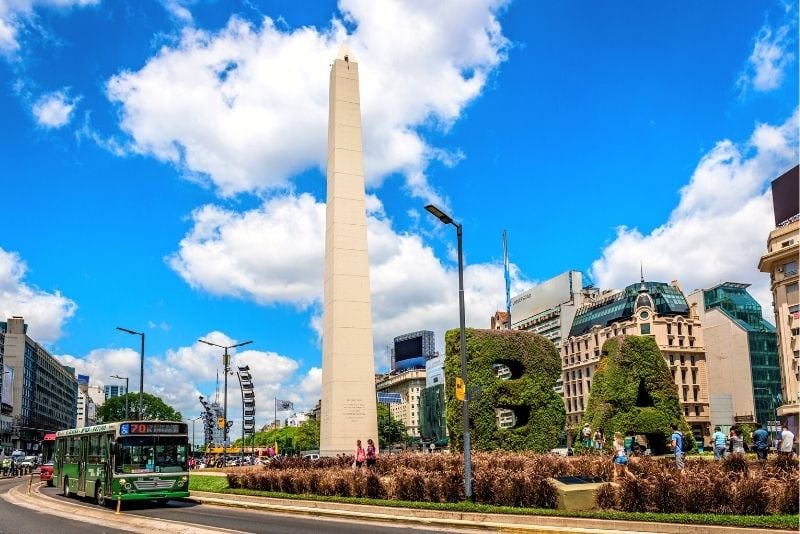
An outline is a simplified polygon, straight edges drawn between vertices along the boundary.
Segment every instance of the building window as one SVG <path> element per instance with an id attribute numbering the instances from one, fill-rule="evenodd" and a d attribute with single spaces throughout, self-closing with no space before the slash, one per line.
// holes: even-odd
<path id="1" fill-rule="evenodd" d="M 687 332 L 689 336 L 692 336 L 692 325 L 687 325 L 687 328 L 688 332 Z"/>
<path id="2" fill-rule="evenodd" d="M 700 416 L 700 408 L 699 406 L 695 406 L 694 408 L 695 416 Z"/>
<path id="3" fill-rule="evenodd" d="M 677 325 L 677 333 L 679 336 L 682 335 L 682 323 L 679 322 Z"/>
<path id="4" fill-rule="evenodd" d="M 686 355 L 682 354 L 680 356 L 680 363 L 681 365 L 685 365 L 685 356 Z"/>
<path id="5" fill-rule="evenodd" d="M 699 388 L 695 387 L 694 389 L 693 387 L 693 397 L 695 402 L 699 401 L 698 400 L 699 392 Z"/>
<path id="6" fill-rule="evenodd" d="M 681 369 L 681 379 L 683 384 L 687 383 L 686 382 L 686 371 L 685 369 Z"/>
<path id="7" fill-rule="evenodd" d="M 683 400 L 684 402 L 688 401 L 688 388 L 684 387 L 683 390 Z"/>
<path id="8" fill-rule="evenodd" d="M 684 406 L 684 412 L 685 416 L 689 416 L 689 409 L 687 405 L 685 408 Z"/>
<path id="9" fill-rule="evenodd" d="M 693 384 L 697 384 L 697 371 L 696 369 L 692 369 L 691 373 L 692 375 L 692 382 Z"/>
<path id="10" fill-rule="evenodd" d="M 670 365 L 674 365 L 674 354 L 670 353 L 669 356 Z"/>
<path id="11" fill-rule="evenodd" d="M 679 340 L 679 346 L 682 347 L 684 346 L 684 340 L 685 339 L 681 338 Z"/>
<path id="12" fill-rule="evenodd" d="M 589 378 L 590 376 L 590 367 L 587 367 L 586 370 L 586 377 Z"/>
<path id="13" fill-rule="evenodd" d="M 668 337 L 668 346 L 672 346 L 673 344 L 673 339 L 672 337 Z"/>
<path id="14" fill-rule="evenodd" d="M 667 334 L 670 335 L 671 335 L 672 331 L 671 333 L 672 328 L 671 327 L 671 323 L 667 323 Z"/>
<path id="15" fill-rule="evenodd" d="M 648 323 L 644 323 L 640 325 L 640 332 L 642 335 L 646 335 L 650 334 L 650 324 Z"/>
<path id="16" fill-rule="evenodd" d="M 692 354 L 690 356 L 690 363 L 693 367 L 695 364 L 695 356 L 696 355 Z"/>
<path id="17" fill-rule="evenodd" d="M 587 392 L 590 392 L 591 386 L 591 381 L 587 381 Z"/>
<path id="18" fill-rule="evenodd" d="M 785 276 L 792 276 L 797 274 L 797 261 L 791 261 L 783 265 L 784 275 Z"/>

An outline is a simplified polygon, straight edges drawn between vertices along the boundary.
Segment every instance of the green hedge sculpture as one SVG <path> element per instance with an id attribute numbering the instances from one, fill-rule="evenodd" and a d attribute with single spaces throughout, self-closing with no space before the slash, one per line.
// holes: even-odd
<path id="1" fill-rule="evenodd" d="M 557 445 L 564 429 L 565 411 L 562 397 L 552 389 L 561 375 L 560 357 L 553 343 L 538 334 L 522 331 L 505 331 L 466 329 L 468 384 L 471 395 L 470 405 L 471 441 L 473 450 L 485 451 L 499 449 L 514 451 L 532 450 L 538 452 L 548 452 Z M 453 450 L 463 450 L 462 402 L 455 399 L 455 378 L 461 374 L 460 338 L 458 329 L 452 329 L 445 334 L 446 353 L 445 366 L 447 406 L 446 415 L 450 438 L 450 445 Z M 513 409 L 517 418 L 517 427 L 502 430 L 497 423 L 495 408 Z M 493 364 L 503 364 L 511 370 L 511 378 L 507 380 L 496 376 Z"/>
<path id="2" fill-rule="evenodd" d="M 624 435 L 629 431 L 646 436 L 654 454 L 668 452 L 667 443 L 671 434 L 670 424 L 675 422 L 694 450 L 695 441 L 690 428 L 685 420 L 678 396 L 678 391 L 666 362 L 654 339 L 648 336 L 629 336 L 609 339 L 603 344 L 601 357 L 592 382 L 588 406 L 584 416 L 584 423 L 589 423 L 592 431 L 602 427 L 610 445 L 615 431 Z"/>

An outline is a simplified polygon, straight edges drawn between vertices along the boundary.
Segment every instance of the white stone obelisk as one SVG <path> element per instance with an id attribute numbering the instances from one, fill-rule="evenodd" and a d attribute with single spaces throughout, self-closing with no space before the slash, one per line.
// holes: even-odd
<path id="1" fill-rule="evenodd" d="M 330 71 L 325 262 L 323 329 L 323 357 L 320 450 L 321 456 L 332 456 L 342 453 L 354 453 L 358 438 L 366 449 L 366 439 L 371 438 L 378 444 L 371 308 L 360 106 L 358 65 L 346 46 L 342 45 Z"/>

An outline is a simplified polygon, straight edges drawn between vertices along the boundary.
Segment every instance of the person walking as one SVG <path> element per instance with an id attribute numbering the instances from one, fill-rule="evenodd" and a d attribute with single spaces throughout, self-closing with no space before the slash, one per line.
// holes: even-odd
<path id="1" fill-rule="evenodd" d="M 377 456 L 377 451 L 374 443 L 371 438 L 367 440 L 366 459 L 366 463 L 368 468 L 374 468 L 376 464 Z"/>
<path id="2" fill-rule="evenodd" d="M 757 423 L 757 429 L 751 433 L 751 437 L 753 440 L 758 460 L 762 461 L 766 461 L 768 456 L 770 439 L 768 433 L 763 427 L 762 423 Z"/>
<path id="3" fill-rule="evenodd" d="M 602 428 L 598 428 L 594 435 L 594 448 L 597 453 L 602 453 L 603 447 L 604 449 L 605 439 L 604 432 Z"/>
<path id="4" fill-rule="evenodd" d="M 714 434 L 712 436 L 712 442 L 714 455 L 714 459 L 717 460 L 724 458 L 727 447 L 727 437 L 721 430 L 721 426 L 716 426 Z"/>
<path id="5" fill-rule="evenodd" d="M 361 468 L 366 459 L 366 454 L 364 448 L 362 447 L 362 443 L 360 439 L 357 442 L 353 467 L 357 468 Z"/>
<path id="6" fill-rule="evenodd" d="M 780 455 L 792 456 L 794 451 L 794 440 L 795 436 L 789 429 L 787 423 L 782 423 L 782 429 L 780 447 Z"/>
<path id="7" fill-rule="evenodd" d="M 731 452 L 735 454 L 745 454 L 744 441 L 741 429 L 737 427 L 732 429 L 730 436 Z"/>
<path id="8" fill-rule="evenodd" d="M 592 434 L 591 429 L 588 422 L 583 425 L 582 434 L 583 446 L 587 449 L 591 449 L 592 443 Z"/>
<path id="9" fill-rule="evenodd" d="M 628 431 L 626 436 L 624 438 L 624 446 L 626 453 L 629 457 L 632 455 L 633 451 L 634 436 L 632 431 Z"/>
<path id="10" fill-rule="evenodd" d="M 614 480 L 619 480 L 623 475 L 628 478 L 635 479 L 635 477 L 629 470 L 627 466 L 629 461 L 625 448 L 623 435 L 619 432 L 615 432 L 613 446 L 614 451 L 613 455 L 614 467 Z"/>
<path id="11" fill-rule="evenodd" d="M 674 453 L 676 467 L 678 471 L 682 473 L 685 466 L 683 448 L 684 435 L 678 430 L 677 424 L 673 423 L 671 425 L 672 434 L 671 439 L 671 443 Z"/>

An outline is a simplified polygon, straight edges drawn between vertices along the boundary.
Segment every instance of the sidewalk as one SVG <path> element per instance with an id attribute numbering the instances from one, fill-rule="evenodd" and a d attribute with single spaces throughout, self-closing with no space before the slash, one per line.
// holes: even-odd
<path id="1" fill-rule="evenodd" d="M 792 533 L 797 531 L 771 528 L 744 528 L 682 524 L 539 516 L 441 511 L 299 500 L 225 494 L 193 491 L 187 500 L 203 504 L 234 507 L 280 513 L 346 519 L 415 524 L 442 528 L 481 529 L 506 532 L 562 533 L 566 532 L 627 533 L 649 533 L 682 534 L 689 532 L 693 534 L 723 534 L 727 533 L 758 534 Z"/>

